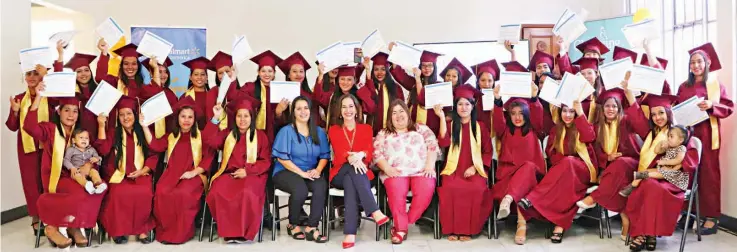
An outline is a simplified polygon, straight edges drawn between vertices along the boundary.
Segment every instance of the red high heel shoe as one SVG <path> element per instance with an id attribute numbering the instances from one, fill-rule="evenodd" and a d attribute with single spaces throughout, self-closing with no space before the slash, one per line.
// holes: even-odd
<path id="1" fill-rule="evenodd" d="M 376 224 L 377 226 L 381 226 L 389 222 L 389 218 L 390 217 L 386 216 L 385 217 L 378 220 L 376 220 Z"/>
<path id="2" fill-rule="evenodd" d="M 351 248 L 355 246 L 355 242 L 342 242 L 342 245 L 343 249 L 347 249 Z"/>

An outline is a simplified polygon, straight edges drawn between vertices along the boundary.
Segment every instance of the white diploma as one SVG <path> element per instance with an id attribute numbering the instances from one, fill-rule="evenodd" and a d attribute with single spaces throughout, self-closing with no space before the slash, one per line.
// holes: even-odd
<path id="1" fill-rule="evenodd" d="M 569 107 L 573 107 L 573 102 L 577 100 L 581 102 L 585 87 L 590 86 L 585 78 L 580 75 L 573 75 L 567 72 L 566 72 L 562 79 L 557 93 L 555 99 L 560 102 L 560 103 Z"/>
<path id="2" fill-rule="evenodd" d="M 640 48 L 644 47 L 643 42 L 646 40 L 652 40 L 660 38 L 660 31 L 658 26 L 654 19 L 646 19 L 642 21 L 637 23 L 625 25 L 621 30 L 625 36 L 628 42 L 631 46 Z"/>
<path id="3" fill-rule="evenodd" d="M 316 56 L 318 62 L 325 65 L 325 71 L 329 71 L 334 69 L 342 65 L 352 63 L 353 61 L 353 48 L 347 48 L 340 40 L 323 49 L 318 52 Z"/>
<path id="4" fill-rule="evenodd" d="M 232 47 L 232 59 L 234 64 L 240 64 L 247 60 L 252 54 L 253 56 L 253 51 L 245 35 L 240 36 L 235 38 Z"/>
<path id="5" fill-rule="evenodd" d="M 141 112 L 144 116 L 144 122 L 141 122 L 145 128 L 146 127 L 155 122 L 160 120 L 173 113 L 170 105 L 163 90 L 157 94 L 150 98 L 141 105 Z"/>
<path id="6" fill-rule="evenodd" d="M 117 43 L 120 38 L 125 34 L 123 30 L 112 17 L 109 17 L 103 21 L 96 29 L 96 33 L 102 37 L 107 43 L 111 45 Z"/>
<path id="7" fill-rule="evenodd" d="M 57 41 L 62 41 L 62 46 L 65 47 L 67 46 L 77 32 L 78 31 L 64 31 L 66 32 L 61 32 L 53 34 L 49 39 L 49 43 L 55 45 L 56 45 Z"/>
<path id="8" fill-rule="evenodd" d="M 117 103 L 123 94 L 122 92 L 113 87 L 103 80 L 97 87 L 87 102 L 85 107 L 95 115 L 108 115 L 109 113 Z"/>
<path id="9" fill-rule="evenodd" d="M 698 104 L 705 100 L 703 99 L 705 98 L 694 96 L 679 104 L 674 106 L 672 110 L 675 123 L 685 126 L 693 126 L 699 123 L 708 119 L 710 117 L 706 111 L 702 111 L 698 106 Z"/>
<path id="10" fill-rule="evenodd" d="M 493 110 L 494 106 L 494 99 L 495 101 L 494 93 L 493 89 L 480 89 L 483 94 L 482 99 L 483 107 L 483 111 L 489 111 Z"/>
<path id="11" fill-rule="evenodd" d="M 444 83 L 439 83 L 425 86 L 425 109 L 429 109 L 433 108 L 436 104 L 440 104 L 445 107 L 452 106 L 453 102 L 453 95 L 452 86 L 451 82 L 442 82 Z"/>
<path id="12" fill-rule="evenodd" d="M 420 58 L 422 54 L 422 50 L 397 40 L 389 55 L 388 61 L 400 66 L 405 69 L 410 70 L 419 66 L 420 62 Z"/>
<path id="13" fill-rule="evenodd" d="M 500 75 L 500 83 L 504 83 L 500 87 L 500 95 L 510 96 L 511 97 L 530 98 L 532 90 L 531 84 L 532 84 L 532 72 L 513 72 L 503 71 Z"/>
<path id="14" fill-rule="evenodd" d="M 300 82 L 282 81 L 272 81 L 270 84 L 271 94 L 270 99 L 270 103 L 280 103 L 282 99 L 285 99 L 291 101 L 300 95 Z"/>
<path id="15" fill-rule="evenodd" d="M 620 82 L 624 80 L 627 72 L 632 70 L 634 64 L 632 62 L 631 58 L 627 57 L 622 59 L 601 65 L 599 68 L 599 71 L 604 85 L 606 90 L 609 90 L 615 88 L 620 87 Z"/>
<path id="16" fill-rule="evenodd" d="M 49 47 L 48 46 L 44 47 L 40 47 L 24 49 L 20 51 L 19 55 L 21 67 L 22 72 L 26 72 L 34 70 L 36 65 L 41 65 L 49 68 L 53 68 L 53 61 L 51 52 Z"/>
<path id="17" fill-rule="evenodd" d="M 385 49 L 387 45 L 378 29 L 376 29 L 371 33 L 362 41 L 361 46 L 364 56 L 372 57 L 381 51 Z"/>
<path id="18" fill-rule="evenodd" d="M 575 40 L 588 30 L 587 29 L 584 23 L 585 17 L 584 13 L 581 15 L 577 14 L 569 9 L 566 9 L 562 15 L 560 16 L 553 29 L 553 33 L 563 38 L 567 42 L 569 43 Z"/>
<path id="19" fill-rule="evenodd" d="M 141 40 L 138 46 L 137 51 L 143 55 L 150 58 L 156 56 L 159 64 L 164 64 L 164 62 L 173 47 L 172 43 L 149 31 L 146 31 Z"/>
<path id="20" fill-rule="evenodd" d="M 640 65 L 634 65 L 628 83 L 628 88 L 631 90 L 660 95 L 662 94 L 663 84 L 666 78 L 664 70 Z"/>
<path id="21" fill-rule="evenodd" d="M 231 83 L 233 82 L 227 73 L 225 74 L 223 74 L 223 75 L 220 86 L 218 89 L 217 104 L 219 104 L 223 102 L 228 90 L 229 90 Z"/>
<path id="22" fill-rule="evenodd" d="M 559 107 L 561 103 L 556 98 L 557 93 L 560 86 L 559 83 L 551 78 L 546 78 L 538 95 L 539 98 L 546 101 L 550 104 Z"/>
<path id="23" fill-rule="evenodd" d="M 515 44 L 519 43 L 520 39 L 521 28 L 521 24 L 511 24 L 507 25 L 502 25 L 500 28 L 499 32 L 498 43 L 504 45 L 505 41 L 509 41 L 513 44 Z"/>
<path id="24" fill-rule="evenodd" d="M 45 86 L 46 84 L 45 90 L 40 92 L 41 97 L 75 97 L 76 77 L 76 72 L 53 72 L 47 74 L 44 78 Z"/>

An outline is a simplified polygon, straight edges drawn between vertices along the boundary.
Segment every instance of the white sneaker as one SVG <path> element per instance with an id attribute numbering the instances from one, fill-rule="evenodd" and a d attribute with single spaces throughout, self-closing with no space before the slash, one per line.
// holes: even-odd
<path id="1" fill-rule="evenodd" d="M 94 192 L 97 194 L 100 194 L 104 192 L 107 188 L 107 184 L 106 183 L 102 183 L 98 185 Z"/>
<path id="2" fill-rule="evenodd" d="M 580 208 L 586 210 L 584 209 L 589 209 L 594 207 L 597 205 L 595 204 L 587 205 L 582 201 L 584 200 L 580 200 L 576 202 L 576 205 Z"/>
<path id="3" fill-rule="evenodd" d="M 85 183 L 85 188 L 88 193 L 90 194 L 94 194 L 95 188 L 92 182 L 91 181 L 87 181 L 86 185 Z"/>
<path id="4" fill-rule="evenodd" d="M 510 213 L 510 206 L 513 201 L 513 199 L 510 195 L 506 195 L 500 203 L 500 207 L 499 211 L 497 215 L 497 219 L 502 219 L 507 217 Z"/>

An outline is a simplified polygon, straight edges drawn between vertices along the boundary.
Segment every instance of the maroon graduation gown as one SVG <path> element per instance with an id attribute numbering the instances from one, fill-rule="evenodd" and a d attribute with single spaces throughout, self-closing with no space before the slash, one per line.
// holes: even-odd
<path id="1" fill-rule="evenodd" d="M 734 103 L 728 96 L 724 85 L 720 84 L 720 99 L 719 103 L 714 103 L 711 109 L 706 110 L 708 114 L 717 118 L 719 132 L 720 148 L 716 150 L 712 150 L 712 132 L 710 120 L 707 120 L 695 125 L 693 128 L 694 137 L 699 138 L 702 142 L 701 170 L 699 176 L 699 184 L 704 186 L 699 187 L 700 206 L 701 214 L 707 217 L 712 217 L 717 218 L 721 216 L 721 187 L 720 160 L 719 156 L 721 147 L 725 145 L 725 142 L 721 140 L 722 133 L 721 120 L 726 118 L 733 113 Z M 682 102 L 694 96 L 702 97 L 708 100 L 706 87 L 703 82 L 699 82 L 690 87 L 686 86 L 685 83 L 681 85 L 678 91 L 678 101 Z"/>
<path id="2" fill-rule="evenodd" d="M 313 105 L 317 105 L 319 109 L 317 110 L 318 114 L 321 108 L 324 112 L 324 116 L 317 116 L 318 120 L 321 124 L 319 124 L 320 127 L 327 128 L 325 121 L 322 117 L 327 116 L 327 105 L 323 105 L 323 101 L 327 100 L 328 102 L 325 104 L 329 103 L 330 96 L 334 93 L 335 83 L 331 83 L 328 79 L 328 90 L 326 91 L 323 90 L 325 84 L 324 83 L 325 80 L 319 80 L 319 76 L 315 83 L 312 94 L 312 99 Z"/>
<path id="3" fill-rule="evenodd" d="M 174 108 L 178 100 L 178 98 L 174 92 L 169 88 L 165 88 L 154 83 L 143 86 L 141 89 L 141 95 L 142 103 L 157 94 L 163 91 L 170 106 Z M 165 117 L 166 127 L 166 133 L 170 133 L 174 129 L 176 121 L 175 122 L 174 114 Z M 150 124 L 149 128 L 155 137 L 155 124 Z"/>
<path id="4" fill-rule="evenodd" d="M 270 103 L 270 86 L 264 85 L 266 89 L 265 94 L 267 95 L 264 97 L 259 97 L 262 104 L 266 104 L 265 110 L 266 114 L 265 118 L 266 122 L 266 128 L 261 130 L 265 131 L 270 143 L 272 143 L 276 133 L 283 126 L 288 123 L 288 119 L 286 116 L 289 112 L 289 108 L 284 110 L 281 116 L 276 116 L 276 108 L 279 103 Z M 243 93 L 255 98 L 261 94 L 255 94 L 255 85 L 261 85 L 260 83 L 248 82 L 237 92 L 234 91 L 234 95 L 241 95 L 238 92 L 243 92 Z M 256 114 L 258 114 L 259 108 L 255 108 Z M 255 120 L 258 118 L 257 116 L 252 118 Z"/>
<path id="5" fill-rule="evenodd" d="M 390 69 L 390 73 L 401 86 L 411 92 L 415 87 L 416 82 L 415 78 L 406 73 L 400 66 L 396 65 Z M 424 108 L 425 104 L 425 87 L 423 86 L 421 90 L 417 95 L 416 101 L 411 104 L 408 104 L 411 112 L 410 114 L 413 121 L 417 122 L 417 112 L 418 108 Z M 436 116 L 432 109 L 426 109 L 426 120 L 425 124 L 438 136 L 441 119 Z M 445 122 L 445 119 L 441 120 Z"/>
<path id="6" fill-rule="evenodd" d="M 379 84 L 374 83 L 373 80 L 368 79 L 365 86 L 369 88 L 369 90 L 375 90 L 372 94 L 373 99 L 375 102 L 376 108 L 374 111 L 374 119 L 372 123 L 373 129 L 373 134 L 377 135 L 379 131 L 383 129 L 385 119 L 384 116 L 384 111 L 386 111 L 386 120 L 391 120 L 392 113 L 389 108 L 390 104 L 385 104 L 384 103 L 383 94 L 384 90 L 384 84 L 379 83 Z M 395 97 L 391 97 L 390 93 L 387 93 L 389 97 L 388 101 L 391 103 L 393 100 L 398 99 L 405 100 L 404 94 L 402 88 L 396 84 L 395 89 Z M 385 76 L 388 78 L 391 76 Z"/>
<path id="7" fill-rule="evenodd" d="M 108 65 L 110 58 L 109 54 L 107 55 L 100 54 L 98 58 L 96 71 L 95 76 L 95 81 L 100 84 L 103 80 L 112 86 L 118 89 L 118 81 L 120 77 L 113 76 L 108 74 Z M 129 79 L 128 87 L 128 92 L 127 96 L 132 98 L 136 98 L 139 96 L 140 90 L 142 83 L 138 83 L 133 79 Z"/>
<path id="8" fill-rule="evenodd" d="M 80 92 L 76 92 L 76 96 L 81 103 L 79 108 L 80 114 L 80 118 L 79 122 L 82 128 L 86 129 L 89 133 L 90 143 L 92 143 L 97 139 L 98 133 L 97 135 L 98 130 L 97 115 L 96 115 L 86 108 L 86 104 L 89 100 L 93 92 L 89 88 L 89 86 L 84 86 L 77 84 Z M 62 62 L 58 61 L 54 61 L 53 66 L 54 72 L 63 72 L 63 66 Z"/>

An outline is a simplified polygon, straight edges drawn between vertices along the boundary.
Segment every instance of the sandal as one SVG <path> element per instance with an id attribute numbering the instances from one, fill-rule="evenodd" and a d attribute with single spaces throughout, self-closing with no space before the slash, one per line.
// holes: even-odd
<path id="1" fill-rule="evenodd" d="M 455 235 L 448 235 L 447 239 L 450 241 L 458 241 L 459 239 L 459 237 Z"/>
<path id="2" fill-rule="evenodd" d="M 459 236 L 459 241 L 464 242 L 470 241 L 472 240 L 471 236 L 464 235 L 460 235 L 462 236 Z"/>
<path id="3" fill-rule="evenodd" d="M 68 227 L 67 232 L 68 237 L 72 238 L 76 247 L 81 248 L 87 247 L 88 243 L 88 239 L 83 235 L 81 230 L 79 229 L 73 228 L 69 228 Z"/>
<path id="4" fill-rule="evenodd" d="M 293 231 L 298 227 L 291 224 L 287 226 L 287 234 L 296 240 L 304 240 L 306 239 L 305 234 L 303 231 L 299 231 L 295 232 Z"/>
<path id="5" fill-rule="evenodd" d="M 634 179 L 645 179 L 649 178 L 649 172 L 647 171 L 643 171 L 641 172 L 634 172 Z"/>
<path id="6" fill-rule="evenodd" d="M 631 242 L 630 240 L 629 247 L 630 251 L 637 252 L 641 251 L 644 247 L 645 246 L 643 242 L 644 242 L 644 237 L 642 236 L 636 236 Z M 636 242 L 640 242 L 639 244 Z"/>
<path id="7" fill-rule="evenodd" d="M 391 240 L 392 244 L 402 244 L 403 241 L 407 239 L 407 232 L 405 231 L 399 231 L 395 228 L 393 228 L 390 230 L 391 236 Z M 399 232 L 404 232 L 403 236 L 399 234 Z"/>
<path id="8" fill-rule="evenodd" d="M 328 242 L 328 241 L 327 237 L 320 234 L 318 229 L 316 228 L 313 229 L 307 233 L 306 240 L 309 241 L 313 241 L 317 243 L 324 243 Z M 317 236 L 314 235 L 317 233 Z"/>
<path id="9" fill-rule="evenodd" d="M 531 201 L 526 198 L 521 198 L 517 204 L 521 209 L 526 210 L 527 210 L 533 206 Z"/>
<path id="10" fill-rule="evenodd" d="M 514 243 L 518 245 L 524 245 L 524 244 L 526 240 L 526 233 L 527 227 L 526 223 L 518 223 L 517 228 L 514 239 Z M 520 235 L 521 230 L 522 231 L 525 233 L 522 235 Z"/>
<path id="11" fill-rule="evenodd" d="M 49 235 L 47 235 L 47 238 L 50 244 L 54 247 L 62 249 L 69 247 L 70 247 L 73 242 L 73 240 L 69 238 L 65 237 L 60 233 L 58 229 L 53 228 L 49 226 L 45 226 L 44 232 Z M 54 237 L 58 237 L 58 240 L 56 238 Z M 62 241 L 63 238 L 63 243 Z"/>
<path id="12" fill-rule="evenodd" d="M 553 232 L 550 238 L 551 242 L 555 244 L 559 244 L 562 243 L 564 235 L 564 232 Z"/>
<path id="13" fill-rule="evenodd" d="M 152 242 L 149 236 L 145 235 L 146 234 L 142 234 L 138 236 L 136 236 L 136 241 L 140 242 L 142 244 L 148 244 Z M 143 238 L 140 236 L 144 236 Z"/>
<path id="14" fill-rule="evenodd" d="M 701 235 L 712 235 L 717 233 L 718 229 L 718 223 L 719 225 L 718 219 L 714 218 L 706 218 L 706 221 L 704 221 L 705 222 L 700 224 L 701 226 Z M 704 225 L 706 222 L 707 221 L 710 221 L 714 223 L 712 227 L 705 227 Z"/>
<path id="15" fill-rule="evenodd" d="M 513 197 L 509 195 L 506 195 L 502 200 L 499 205 L 499 210 L 497 214 L 497 219 L 501 219 L 505 218 L 509 216 L 511 211 L 510 206 L 513 202 Z"/>
<path id="16" fill-rule="evenodd" d="M 656 237 L 652 236 L 647 236 L 646 239 L 645 246 L 648 251 L 652 251 L 656 250 L 656 248 L 657 242 Z"/>

